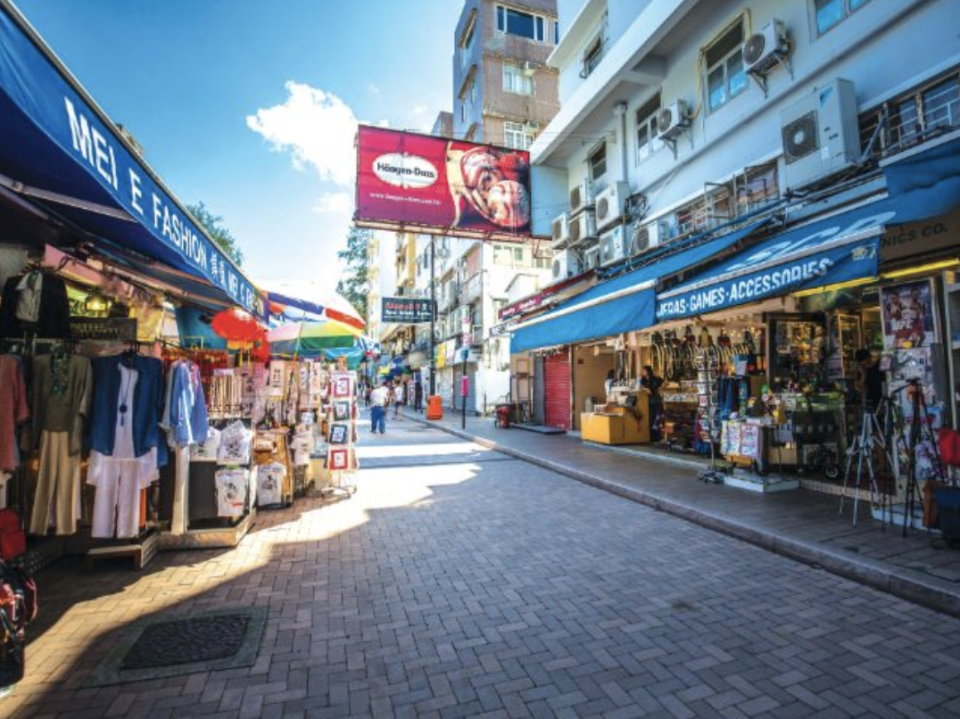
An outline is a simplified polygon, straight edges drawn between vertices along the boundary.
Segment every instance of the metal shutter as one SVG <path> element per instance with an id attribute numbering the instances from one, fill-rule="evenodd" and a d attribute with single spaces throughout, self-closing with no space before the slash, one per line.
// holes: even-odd
<path id="1" fill-rule="evenodd" d="M 558 353 L 544 358 L 545 425 L 566 430 L 571 429 L 571 368 L 569 350 L 564 350 Z"/>

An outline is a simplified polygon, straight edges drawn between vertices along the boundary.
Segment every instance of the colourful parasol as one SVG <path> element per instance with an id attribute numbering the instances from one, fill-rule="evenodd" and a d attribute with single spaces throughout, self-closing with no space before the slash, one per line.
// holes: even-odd
<path id="1" fill-rule="evenodd" d="M 304 321 L 287 323 L 269 331 L 268 336 L 274 354 L 307 355 L 320 354 L 323 350 L 339 348 L 344 349 L 356 347 L 363 331 L 354 326 L 331 319 L 321 321 Z"/>

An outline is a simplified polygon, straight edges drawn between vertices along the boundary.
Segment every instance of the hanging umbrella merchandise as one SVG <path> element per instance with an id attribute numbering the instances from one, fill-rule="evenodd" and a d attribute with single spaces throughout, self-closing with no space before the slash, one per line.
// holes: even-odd
<path id="1" fill-rule="evenodd" d="M 271 330 L 267 335 L 274 353 L 295 356 L 320 356 L 325 350 L 340 349 L 346 350 L 356 348 L 362 336 L 362 330 L 352 325 L 330 319 L 319 321 L 302 321 L 286 323 Z"/>

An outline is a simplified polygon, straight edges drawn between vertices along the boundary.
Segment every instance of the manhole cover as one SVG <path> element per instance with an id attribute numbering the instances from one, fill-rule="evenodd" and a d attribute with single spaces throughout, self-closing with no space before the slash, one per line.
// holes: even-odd
<path id="1" fill-rule="evenodd" d="M 146 628 L 134 645 L 123 659 L 120 666 L 122 670 L 151 668 L 222 659 L 235 655 L 241 648 L 251 617 L 243 614 L 220 615 L 163 622 Z"/>
<path id="2" fill-rule="evenodd" d="M 121 630 L 116 637 L 108 635 L 108 639 L 113 645 L 102 662 L 97 666 L 87 680 L 87 686 L 102 686 L 203 672 L 251 666 L 255 663 L 267 617 L 267 607 L 244 607 L 185 614 L 160 613 L 136 621 Z"/>

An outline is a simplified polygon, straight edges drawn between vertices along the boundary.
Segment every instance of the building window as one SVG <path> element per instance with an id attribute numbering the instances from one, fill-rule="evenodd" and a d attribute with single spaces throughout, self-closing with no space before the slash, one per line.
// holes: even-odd
<path id="1" fill-rule="evenodd" d="M 606 144 L 602 143 L 592 151 L 588 157 L 588 163 L 591 180 L 597 180 L 605 174 L 607 168 L 606 153 Z"/>
<path id="2" fill-rule="evenodd" d="M 477 102 L 476 93 L 476 80 L 475 78 L 471 80 L 469 95 L 471 103 L 471 105 L 475 107 Z"/>
<path id="3" fill-rule="evenodd" d="M 602 32 L 585 48 L 582 59 L 582 63 L 581 78 L 587 78 L 599 64 L 602 58 L 604 45 Z"/>
<path id="4" fill-rule="evenodd" d="M 537 41 L 544 42 L 545 34 L 545 21 L 544 17 L 497 5 L 496 9 L 497 19 L 497 31 Z"/>
<path id="5" fill-rule="evenodd" d="M 661 107 L 661 97 L 659 92 L 638 108 L 636 112 L 637 162 L 644 160 L 663 144 L 657 137 L 657 115 Z"/>
<path id="6" fill-rule="evenodd" d="M 509 249 L 511 248 L 498 244 L 493 244 L 493 262 L 497 265 L 510 265 L 511 263 Z"/>
<path id="7" fill-rule="evenodd" d="M 515 247 L 513 250 L 513 258 L 515 262 L 519 263 L 523 263 L 523 248 L 519 247 Z"/>
<path id="8" fill-rule="evenodd" d="M 822 35 L 837 25 L 869 2 L 871 0 L 814 0 L 815 14 L 817 33 Z"/>
<path id="9" fill-rule="evenodd" d="M 504 145 L 512 149 L 525 150 L 529 149 L 533 143 L 534 137 L 524 124 L 509 122 L 504 122 Z"/>
<path id="10" fill-rule="evenodd" d="M 938 78 L 930 83 L 914 89 L 885 103 L 885 108 L 874 109 L 860 117 L 860 128 L 861 150 L 870 150 L 872 156 L 878 156 L 887 152 L 900 150 L 921 141 L 931 132 L 942 131 L 960 127 L 960 75 L 954 70 L 949 76 Z M 877 131 L 885 110 L 889 113 L 886 124 Z M 872 139 L 876 143 L 868 148 Z"/>
<path id="11" fill-rule="evenodd" d="M 460 114 L 462 123 L 466 121 L 466 102 L 461 100 L 460 106 L 460 110 L 461 110 Z"/>
<path id="12" fill-rule="evenodd" d="M 466 69 L 470 63 L 471 59 L 475 32 L 476 18 L 476 12 L 474 11 L 469 20 L 467 26 L 460 44 L 461 68 Z"/>
<path id="13" fill-rule="evenodd" d="M 532 95 L 534 91 L 533 77 L 524 73 L 520 66 L 510 63 L 505 63 L 503 67 L 503 91 L 526 95 Z"/>
<path id="14" fill-rule="evenodd" d="M 742 21 L 737 21 L 721 38 L 707 48 L 705 52 L 706 80 L 709 110 L 713 112 L 726 104 L 729 100 L 743 92 L 746 88 L 747 82 L 743 64 L 742 47 L 744 41 Z"/>

